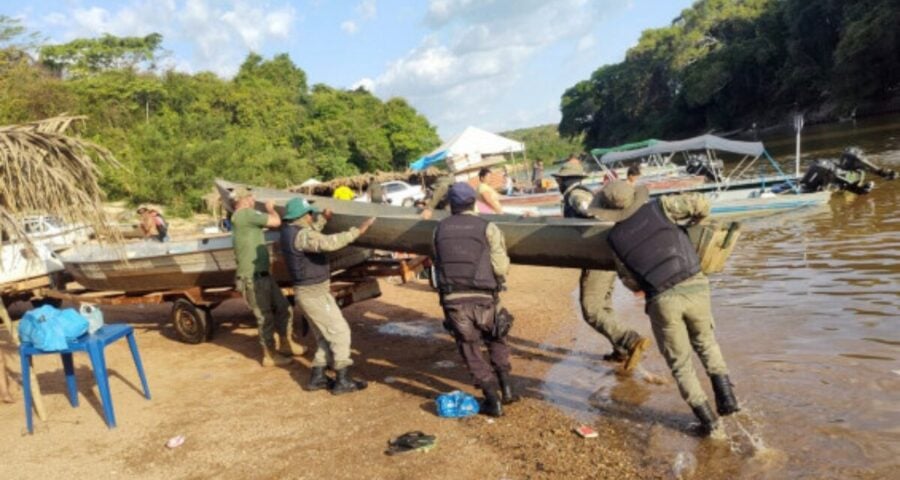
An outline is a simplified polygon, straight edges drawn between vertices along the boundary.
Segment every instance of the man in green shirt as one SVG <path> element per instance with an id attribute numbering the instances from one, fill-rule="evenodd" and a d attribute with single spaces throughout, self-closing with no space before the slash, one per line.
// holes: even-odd
<path id="1" fill-rule="evenodd" d="M 292 341 L 293 324 L 291 307 L 270 273 L 270 262 L 268 249 L 264 237 L 264 228 L 278 228 L 281 224 L 281 220 L 270 200 L 266 205 L 267 213 L 262 213 L 254 209 L 255 201 L 252 191 L 242 188 L 233 193 L 234 211 L 232 218 L 232 232 L 237 266 L 236 275 L 236 287 L 246 300 L 257 321 L 260 341 L 263 350 L 262 365 L 267 367 L 274 366 L 283 366 L 291 363 L 290 356 L 302 356 L 303 348 Z M 276 351 L 274 334 L 277 330 L 279 338 L 279 347 Z"/>

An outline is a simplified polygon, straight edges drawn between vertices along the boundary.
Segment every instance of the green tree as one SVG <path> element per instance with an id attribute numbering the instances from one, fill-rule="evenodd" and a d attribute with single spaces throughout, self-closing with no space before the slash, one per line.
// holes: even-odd
<path id="1" fill-rule="evenodd" d="M 156 32 L 143 37 L 119 37 L 107 34 L 99 38 L 76 39 L 65 44 L 47 45 L 40 48 L 40 57 L 44 65 L 60 75 L 80 76 L 92 74 L 111 69 L 133 69 L 143 64 L 153 70 L 161 50 L 162 36 Z"/>

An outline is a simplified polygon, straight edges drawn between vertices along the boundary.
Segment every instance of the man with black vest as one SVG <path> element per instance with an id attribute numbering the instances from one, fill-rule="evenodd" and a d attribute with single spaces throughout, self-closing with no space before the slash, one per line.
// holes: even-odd
<path id="1" fill-rule="evenodd" d="M 638 364 L 644 351 L 650 344 L 650 340 L 642 336 L 635 331 L 624 327 L 616 319 L 616 315 L 612 305 L 612 297 L 616 275 L 615 271 L 594 270 L 582 269 L 580 280 L 579 299 L 584 320 L 596 331 L 608 339 L 613 348 L 612 352 L 603 358 L 609 361 L 622 362 L 624 371 L 629 372 Z M 594 193 L 581 183 L 586 176 L 580 162 L 567 162 L 554 176 L 563 195 L 562 206 L 564 218 L 595 219 L 590 207 L 594 199 Z"/>
<path id="2" fill-rule="evenodd" d="M 367 388 L 367 382 L 352 378 L 349 368 L 353 363 L 350 357 L 351 345 L 351 332 L 348 324 L 330 291 L 330 265 L 325 253 L 339 250 L 345 247 L 362 235 L 375 220 L 370 218 L 363 222 L 359 228 L 352 227 L 347 231 L 329 235 L 320 232 L 331 215 L 327 209 L 315 220 L 312 215 L 319 213 L 306 199 L 294 198 L 286 203 L 280 242 L 286 265 L 294 284 L 294 296 L 296 305 L 311 323 L 317 345 L 312 365 L 311 375 L 305 389 L 309 391 L 331 388 L 331 393 L 337 395 Z M 336 372 L 333 384 L 326 375 L 326 370 L 329 366 Z"/>
<path id="3" fill-rule="evenodd" d="M 646 307 L 660 351 L 670 367 L 681 394 L 700 421 L 703 433 L 707 435 L 716 429 L 718 423 L 694 370 L 691 355 L 692 348 L 697 354 L 711 380 L 719 415 L 728 415 L 739 411 L 723 356 L 715 337 L 708 278 L 701 271 L 699 258 L 685 231 L 677 222 L 702 220 L 710 214 L 709 200 L 699 193 L 668 196 L 646 203 L 640 200 L 646 197 L 646 187 L 635 188 L 626 181 L 616 181 L 607 185 L 598 195 L 596 209 L 592 210 L 599 219 L 617 222 L 608 235 L 608 241 L 616 256 L 618 270 L 623 281 L 631 290 L 645 292 Z"/>
<path id="4" fill-rule="evenodd" d="M 468 183 L 454 183 L 447 192 L 452 215 L 442 220 L 434 231 L 434 256 L 441 302 L 445 316 L 444 326 L 451 332 L 476 386 L 482 389 L 485 399 L 482 405 L 482 413 L 496 417 L 502 416 L 501 398 L 497 395 L 500 390 L 504 405 L 518 400 L 510 382 L 509 350 L 506 339 L 512 320 L 511 316 L 498 305 L 498 293 L 502 288 L 509 266 L 503 234 L 495 225 L 475 214 L 476 192 Z M 490 358 L 489 364 L 482 355 L 482 344 L 487 346 Z"/>

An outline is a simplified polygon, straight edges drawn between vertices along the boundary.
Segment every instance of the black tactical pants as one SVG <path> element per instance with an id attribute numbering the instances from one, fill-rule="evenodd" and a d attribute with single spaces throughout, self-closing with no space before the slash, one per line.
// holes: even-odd
<path id="1" fill-rule="evenodd" d="M 444 304 L 444 309 L 447 323 L 456 340 L 457 346 L 474 380 L 475 386 L 481 388 L 496 388 L 499 382 L 494 372 L 509 372 L 510 368 L 509 355 L 509 348 L 506 342 L 506 337 L 496 338 L 491 334 L 494 324 L 494 308 L 493 298 L 488 301 L 467 301 L 463 303 Z M 489 355 L 489 363 L 484 358 L 482 351 L 482 346 L 486 344 Z"/>

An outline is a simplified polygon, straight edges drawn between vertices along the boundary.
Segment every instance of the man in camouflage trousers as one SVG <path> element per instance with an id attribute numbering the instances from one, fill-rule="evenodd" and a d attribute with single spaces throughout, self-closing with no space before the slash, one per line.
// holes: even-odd
<path id="1" fill-rule="evenodd" d="M 233 226 L 232 233 L 237 266 L 236 275 L 236 288 L 244 297 L 257 321 L 260 342 L 263 350 L 262 365 L 267 367 L 274 366 L 283 366 L 291 363 L 290 356 L 300 356 L 303 352 L 302 346 L 295 344 L 292 339 L 293 330 L 292 311 L 281 290 L 270 274 L 270 258 L 263 231 L 266 228 L 276 228 L 280 226 L 281 221 L 271 201 L 266 204 L 267 213 L 262 213 L 254 209 L 255 201 L 252 190 L 241 188 L 231 195 L 234 202 Z M 276 351 L 274 334 L 277 330 L 280 345 Z"/>
<path id="2" fill-rule="evenodd" d="M 628 288 L 645 293 L 646 307 L 660 351 L 673 373 L 681 394 L 701 423 L 702 432 L 708 435 L 719 425 L 694 370 L 691 355 L 692 350 L 697 353 L 711 381 L 719 415 L 728 415 L 739 411 L 723 356 L 715 337 L 708 278 L 702 273 L 696 249 L 677 222 L 688 221 L 697 222 L 709 216 L 710 204 L 706 197 L 697 193 L 668 196 L 644 204 L 648 192 L 644 186 L 636 188 L 625 181 L 614 181 L 598 193 L 598 208 L 592 210 L 599 219 L 616 222 L 607 239 L 615 254 L 620 277 Z"/>
<path id="3" fill-rule="evenodd" d="M 329 235 L 320 232 L 331 215 L 328 209 L 314 219 L 319 212 L 305 199 L 293 198 L 286 205 L 283 221 L 290 222 L 281 229 L 281 244 L 287 268 L 293 280 L 295 303 L 312 325 L 317 344 L 310 377 L 305 389 L 311 391 L 329 388 L 336 395 L 360 390 L 367 387 L 367 382 L 351 378 L 350 367 L 353 363 L 351 357 L 351 329 L 330 291 L 330 265 L 325 253 L 340 250 L 354 241 L 371 226 L 375 219 L 370 218 L 363 222 L 359 228 L 353 227 L 346 231 Z M 333 384 L 326 375 L 326 369 L 329 365 L 336 372 Z"/>
<path id="4" fill-rule="evenodd" d="M 615 271 L 593 270 L 583 269 L 580 278 L 580 303 L 584 320 L 596 331 L 608 339 L 613 348 L 612 352 L 604 357 L 607 361 L 622 362 L 624 371 L 629 372 L 638 364 L 644 351 L 650 344 L 650 340 L 642 336 L 635 331 L 624 327 L 616 319 L 616 315 L 612 305 L 612 297 L 616 275 Z M 565 163 L 561 170 L 554 175 L 563 195 L 562 206 L 564 218 L 595 219 L 590 207 L 594 199 L 594 193 L 581 183 L 586 176 L 580 161 Z"/>

